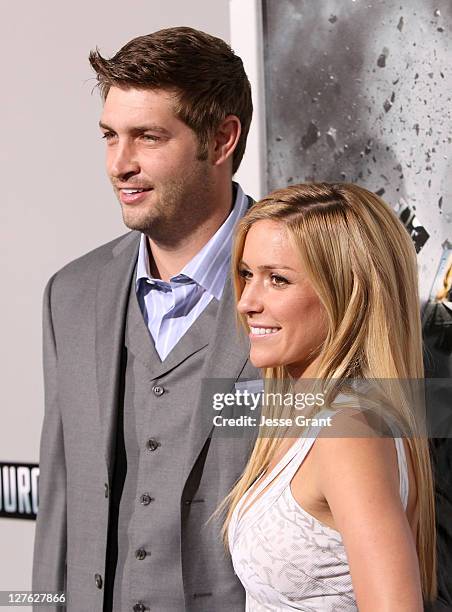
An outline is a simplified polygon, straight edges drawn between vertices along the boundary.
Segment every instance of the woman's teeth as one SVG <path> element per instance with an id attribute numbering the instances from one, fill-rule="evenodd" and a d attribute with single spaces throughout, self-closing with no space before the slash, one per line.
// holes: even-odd
<path id="1" fill-rule="evenodd" d="M 254 335 L 264 335 L 274 333 L 276 333 L 280 328 L 273 327 L 267 328 L 254 327 L 250 326 L 251 333 Z"/>

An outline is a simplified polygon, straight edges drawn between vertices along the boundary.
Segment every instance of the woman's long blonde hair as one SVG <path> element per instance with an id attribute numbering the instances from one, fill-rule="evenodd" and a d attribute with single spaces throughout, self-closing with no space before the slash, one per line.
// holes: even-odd
<path id="1" fill-rule="evenodd" d="M 243 280 L 238 273 L 247 234 L 251 226 L 259 220 L 272 220 L 284 224 L 293 243 L 299 251 L 304 267 L 327 313 L 328 327 L 326 339 L 320 351 L 317 378 L 328 381 L 362 378 L 376 380 L 391 380 L 392 384 L 385 391 L 385 397 L 407 433 L 417 488 L 417 508 L 419 520 L 416 542 L 424 598 L 431 601 L 436 595 L 436 547 L 433 485 L 428 442 L 413 414 L 413 396 L 403 381 L 418 380 L 424 377 L 416 256 L 413 244 L 405 229 L 392 210 L 383 200 L 368 190 L 352 184 L 313 183 L 296 185 L 275 191 L 253 206 L 239 224 L 236 233 L 232 261 L 236 300 L 240 298 L 243 288 Z M 256 479 L 268 466 L 283 438 L 259 436 L 245 470 L 219 509 L 228 508 L 223 530 L 225 540 L 231 516 L 238 502 Z M 265 379 L 273 382 L 273 389 L 284 384 L 289 375 L 283 366 L 265 369 Z M 242 316 L 243 327 L 248 328 Z"/>

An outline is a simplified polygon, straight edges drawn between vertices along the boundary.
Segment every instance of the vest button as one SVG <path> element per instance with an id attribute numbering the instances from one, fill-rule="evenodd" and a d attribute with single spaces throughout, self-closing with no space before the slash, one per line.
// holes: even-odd
<path id="1" fill-rule="evenodd" d="M 134 604 L 133 608 L 133 612 L 145 612 L 145 606 L 141 602 L 137 602 L 139 603 Z"/>
<path id="2" fill-rule="evenodd" d="M 102 589 L 103 582 L 102 579 L 101 575 L 96 573 L 94 577 L 96 586 L 98 589 Z"/>
<path id="3" fill-rule="evenodd" d="M 150 451 L 154 451 L 161 445 L 154 439 L 149 439 L 146 443 L 146 448 Z"/>
<path id="4" fill-rule="evenodd" d="M 136 549 L 135 555 L 136 559 L 140 560 L 144 560 L 146 558 L 147 554 L 145 550 L 143 549 L 138 549 L 137 551 Z"/>
<path id="5" fill-rule="evenodd" d="M 165 391 L 164 391 L 163 387 L 159 386 L 160 385 L 156 385 L 152 387 L 152 389 L 153 393 L 157 396 L 159 396 L 163 395 Z"/>
<path id="6" fill-rule="evenodd" d="M 148 493 L 145 493 L 140 496 L 140 503 L 143 505 L 149 505 L 153 499 Z"/>
<path id="7" fill-rule="evenodd" d="M 105 498 L 108 498 L 109 494 L 109 488 L 108 483 L 104 483 L 104 492 Z"/>

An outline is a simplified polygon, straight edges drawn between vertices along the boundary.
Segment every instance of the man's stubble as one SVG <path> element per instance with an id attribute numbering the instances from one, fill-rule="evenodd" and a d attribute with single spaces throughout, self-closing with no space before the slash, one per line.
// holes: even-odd
<path id="1" fill-rule="evenodd" d="M 124 224 L 130 229 L 139 231 L 147 235 L 151 240 L 163 244 L 174 244 L 181 241 L 205 222 L 209 215 L 209 211 L 214 208 L 215 204 L 211 199 L 212 187 L 211 166 L 208 161 L 197 161 L 191 164 L 190 169 L 185 175 L 162 184 L 156 184 L 151 194 L 150 201 L 133 209 L 133 205 L 121 205 Z"/>

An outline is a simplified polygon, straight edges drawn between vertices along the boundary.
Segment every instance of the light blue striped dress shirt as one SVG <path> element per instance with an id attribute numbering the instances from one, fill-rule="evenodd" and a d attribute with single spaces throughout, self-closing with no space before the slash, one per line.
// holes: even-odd
<path id="1" fill-rule="evenodd" d="M 245 213 L 248 207 L 248 199 L 239 185 L 236 183 L 236 196 L 233 208 L 226 220 L 208 242 L 186 266 L 176 275 L 170 278 L 169 282 L 151 277 L 148 253 L 146 246 L 147 235 L 142 234 L 140 244 L 137 264 L 136 287 L 137 296 L 143 316 L 154 342 L 157 353 L 163 361 L 187 330 L 207 306 L 213 298 L 219 301 L 227 278 L 230 262 L 233 231 L 237 222 Z"/>

